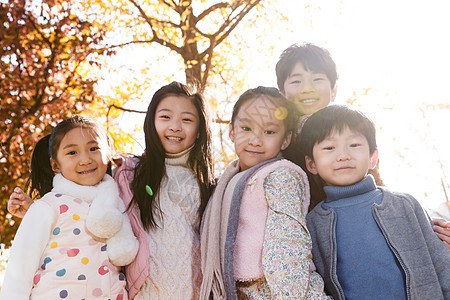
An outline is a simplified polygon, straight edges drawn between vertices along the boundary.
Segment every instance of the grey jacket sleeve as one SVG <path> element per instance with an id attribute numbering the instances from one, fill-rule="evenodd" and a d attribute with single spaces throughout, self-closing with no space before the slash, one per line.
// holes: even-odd
<path id="1" fill-rule="evenodd" d="M 450 299 L 450 251 L 444 243 L 439 239 L 435 233 L 432 228 L 432 222 L 430 217 L 418 202 L 418 201 L 411 196 L 410 200 L 414 205 L 416 215 L 421 227 L 423 236 L 427 245 L 441 288 L 443 294 L 445 299 Z"/>
<path id="2" fill-rule="evenodd" d="M 379 221 L 386 238 L 396 251 L 396 255 L 406 272 L 407 280 L 407 289 L 411 292 L 412 298 L 416 297 L 419 299 L 438 299 L 444 296 L 444 299 L 450 299 L 450 251 L 446 246 L 437 236 L 432 229 L 431 220 L 420 204 L 415 198 L 408 194 L 400 193 L 394 193 L 383 189 L 383 202 L 381 206 L 376 206 L 375 216 Z"/>

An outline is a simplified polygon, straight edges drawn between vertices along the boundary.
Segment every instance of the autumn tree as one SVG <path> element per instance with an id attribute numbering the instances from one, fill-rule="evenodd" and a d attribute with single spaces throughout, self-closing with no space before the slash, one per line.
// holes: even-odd
<path id="1" fill-rule="evenodd" d="M 113 0 L 45 0 L 36 5 L 26 0 L 13 0 L 1 6 L 1 58 L 3 62 L 1 69 L 1 141 L 0 166 L 3 172 L 0 176 L 1 198 L 4 208 L 8 196 L 15 185 L 23 186 L 23 182 L 28 170 L 27 164 L 33 144 L 37 138 L 50 130 L 60 118 L 92 106 L 99 89 L 94 90 L 94 79 L 88 76 L 93 70 L 87 63 L 108 61 L 108 57 L 94 56 L 102 51 L 95 46 L 101 43 L 109 52 L 148 46 L 159 46 L 161 52 L 149 59 L 165 62 L 175 56 L 179 61 L 187 83 L 196 83 L 201 91 L 210 90 L 208 98 L 211 102 L 213 111 L 224 113 L 218 107 L 220 101 L 227 101 L 241 91 L 246 73 L 242 71 L 243 58 L 239 49 L 245 45 L 243 37 L 245 30 L 270 24 L 262 8 L 271 0 L 237 0 L 221 1 L 199 0 L 195 1 Z M 116 142 L 127 145 L 132 139 L 132 135 L 122 137 L 119 123 L 125 111 L 137 112 L 135 99 L 148 103 L 149 95 L 144 93 L 153 82 L 158 68 L 151 64 L 136 78 L 127 78 L 124 86 L 106 80 L 110 86 L 100 89 L 102 105 L 91 111 L 90 116 L 106 117 L 109 130 Z M 271 55 L 270 48 L 260 47 L 267 55 Z M 132 53 L 131 60 L 144 60 Z M 221 98 L 212 95 L 219 90 Z M 222 115 L 216 115 L 216 119 L 223 120 Z M 6 230 L 0 228 L 0 234 Z"/>
<path id="2" fill-rule="evenodd" d="M 196 84 L 210 102 L 212 110 L 216 113 L 213 119 L 222 121 L 224 111 L 218 109 L 225 102 L 234 101 L 236 96 L 243 91 L 246 74 L 243 70 L 243 60 L 241 48 L 246 46 L 244 33 L 253 31 L 255 36 L 264 36 L 262 28 L 277 24 L 266 16 L 263 7 L 273 1 L 265 0 L 234 0 L 222 1 L 200 0 L 169 0 L 165 1 L 145 0 L 81 0 L 86 10 L 100 18 L 111 27 L 109 45 L 114 49 L 151 49 L 146 53 L 138 50 L 128 58 L 132 60 L 139 60 L 143 65 L 139 74 L 141 78 L 147 76 L 147 82 L 142 82 L 140 78 L 134 81 L 124 80 L 124 85 L 119 91 L 115 85 L 108 89 L 111 94 L 106 95 L 111 110 L 107 112 L 113 128 L 123 111 L 119 110 L 125 107 L 132 110 L 137 108 L 127 105 L 130 99 L 147 103 L 152 95 L 144 92 L 162 84 L 154 78 L 164 69 L 173 68 L 173 57 L 177 57 L 179 70 L 185 73 L 185 81 L 189 84 Z M 281 19 L 276 10 L 271 10 L 272 18 Z M 271 56 L 270 48 L 262 48 L 263 52 Z M 174 76 L 168 76 L 173 80 Z M 129 93 L 123 92 L 129 89 Z"/>
<path id="3" fill-rule="evenodd" d="M 6 205 L 10 194 L 16 185 L 23 187 L 29 172 L 29 161 L 33 147 L 37 139 L 50 132 L 60 119 L 93 107 L 96 97 L 94 89 L 95 79 L 90 78 L 88 65 L 95 64 L 95 55 L 104 50 L 97 48 L 104 36 L 103 28 L 89 20 L 81 18 L 75 13 L 79 10 L 69 1 L 45 0 L 41 1 L 11 0 L 0 3 L 0 165 L 0 206 L 0 241 L 8 244 L 17 228 L 18 222 L 6 215 Z"/>
<path id="4" fill-rule="evenodd" d="M 122 47 L 134 44 L 146 44 L 155 43 L 171 50 L 181 57 L 185 65 L 186 82 L 199 84 L 201 91 L 205 89 L 209 75 L 221 56 L 226 56 L 226 53 L 216 51 L 217 47 L 226 40 L 230 34 L 248 14 L 251 10 L 261 4 L 262 0 L 235 0 L 231 1 L 183 0 L 176 1 L 126 0 L 113 1 L 107 0 L 85 0 L 84 5 L 93 13 L 97 14 L 105 22 L 110 22 L 110 26 L 115 28 L 116 33 L 120 32 L 120 36 L 116 34 L 115 39 L 122 39 L 124 42 L 116 44 Z"/>

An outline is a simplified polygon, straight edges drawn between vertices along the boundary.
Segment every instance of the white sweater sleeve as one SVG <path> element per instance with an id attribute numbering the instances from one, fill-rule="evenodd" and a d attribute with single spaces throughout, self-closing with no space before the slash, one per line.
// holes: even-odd
<path id="1" fill-rule="evenodd" d="M 54 214 L 52 209 L 48 204 L 43 201 L 37 201 L 30 206 L 16 233 L 11 250 L 0 295 L 0 300 L 14 299 L 17 300 L 28 300 L 33 286 L 33 279 L 35 274 L 39 267 L 40 260 L 43 253 L 48 242 L 52 225 Z"/>

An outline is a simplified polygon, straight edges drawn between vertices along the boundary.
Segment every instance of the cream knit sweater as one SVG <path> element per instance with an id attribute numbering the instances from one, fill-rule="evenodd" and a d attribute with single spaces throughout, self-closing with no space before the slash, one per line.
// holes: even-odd
<path id="1" fill-rule="evenodd" d="M 200 192 L 194 173 L 186 166 L 189 150 L 166 158 L 166 176 L 163 178 L 158 196 L 162 213 L 162 220 L 157 221 L 158 227 L 147 232 L 150 251 L 150 275 L 134 299 L 138 300 L 159 299 L 198 299 L 200 285 L 202 281 L 200 263 L 200 244 L 199 229 L 200 219 L 198 213 L 200 202 Z"/>

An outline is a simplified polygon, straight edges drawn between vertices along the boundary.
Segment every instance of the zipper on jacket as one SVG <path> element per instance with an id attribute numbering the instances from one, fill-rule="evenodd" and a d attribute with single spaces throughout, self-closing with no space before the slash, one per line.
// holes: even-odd
<path id="1" fill-rule="evenodd" d="M 376 207 L 375 208 L 375 204 L 372 208 L 372 214 L 374 218 L 374 219 L 383 235 L 389 247 L 394 254 L 402 268 L 405 273 L 405 284 L 407 299 L 411 299 L 410 290 L 410 275 L 408 270 L 407 269 L 398 252 L 394 247 L 387 236 L 387 235 L 383 227 L 381 226 Z"/>
<path id="2" fill-rule="evenodd" d="M 331 229 L 332 236 L 331 240 L 332 244 L 331 258 L 332 260 L 331 265 L 332 267 L 331 272 L 332 270 L 331 278 L 334 285 L 339 294 L 340 298 L 341 299 L 345 299 L 345 296 L 342 288 L 338 280 L 337 279 L 337 256 L 336 235 L 336 215 L 335 211 L 331 208 L 333 216 L 332 220 Z"/>

